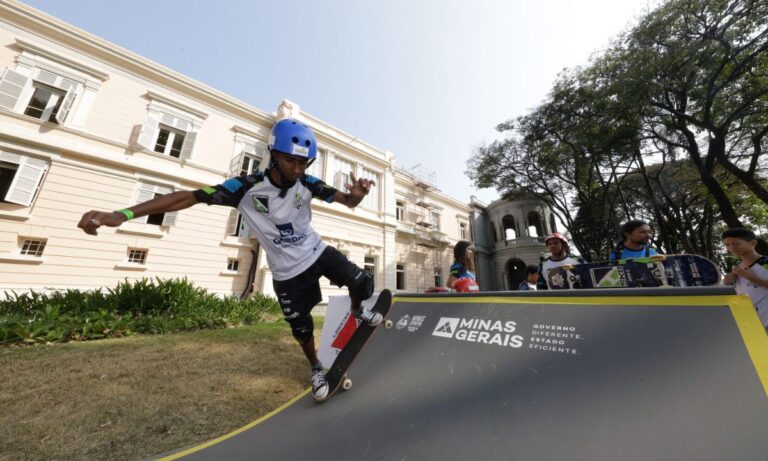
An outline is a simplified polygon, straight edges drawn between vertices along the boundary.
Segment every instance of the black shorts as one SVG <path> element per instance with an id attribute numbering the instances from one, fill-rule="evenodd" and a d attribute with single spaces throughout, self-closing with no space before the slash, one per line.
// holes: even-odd
<path id="1" fill-rule="evenodd" d="M 319 280 L 322 275 L 328 278 L 335 286 L 342 287 L 361 270 L 354 264 L 348 260 L 346 256 L 333 247 L 327 246 L 317 260 L 306 270 L 293 278 L 281 281 L 273 280 L 273 287 L 286 320 L 291 320 L 309 315 L 311 311 L 322 299 Z"/>

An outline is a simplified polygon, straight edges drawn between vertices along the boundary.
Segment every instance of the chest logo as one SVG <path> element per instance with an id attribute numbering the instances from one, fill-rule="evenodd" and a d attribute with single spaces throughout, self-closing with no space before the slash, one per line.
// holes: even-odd
<path id="1" fill-rule="evenodd" d="M 294 197 L 292 204 L 292 206 L 298 210 L 300 210 L 303 203 L 302 195 L 301 192 L 297 191 Z"/>
<path id="2" fill-rule="evenodd" d="M 258 213 L 269 214 L 269 197 L 261 195 L 253 195 L 253 201 L 254 207 Z"/>

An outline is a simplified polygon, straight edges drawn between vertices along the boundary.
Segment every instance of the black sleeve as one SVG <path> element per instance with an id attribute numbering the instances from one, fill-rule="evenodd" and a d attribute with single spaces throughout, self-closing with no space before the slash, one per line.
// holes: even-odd
<path id="1" fill-rule="evenodd" d="M 334 195 L 337 190 L 320 179 L 310 175 L 305 175 L 302 179 L 302 184 L 309 189 L 313 197 L 323 200 L 331 204 L 334 200 Z"/>
<path id="2" fill-rule="evenodd" d="M 263 174 L 258 172 L 248 176 L 233 177 L 227 180 L 222 184 L 211 186 L 196 190 L 192 193 L 198 201 L 209 205 L 213 204 L 218 205 L 228 206 L 236 208 L 244 196 L 245 192 L 263 179 Z"/>

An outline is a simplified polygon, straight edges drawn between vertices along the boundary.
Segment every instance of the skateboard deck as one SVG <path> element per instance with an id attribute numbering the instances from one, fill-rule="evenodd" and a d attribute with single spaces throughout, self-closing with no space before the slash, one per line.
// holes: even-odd
<path id="1" fill-rule="evenodd" d="M 347 372 L 354 361 L 378 327 L 373 327 L 361 322 L 360 322 L 355 331 L 347 343 L 337 356 L 331 366 L 326 373 L 326 379 L 330 390 L 325 398 L 319 402 L 325 401 L 331 398 L 340 387 L 348 391 L 352 387 L 352 382 L 347 376 Z M 391 328 L 392 322 L 387 317 L 391 307 L 392 301 L 392 293 L 388 290 L 384 288 L 381 292 L 372 310 L 380 313 L 384 319 L 380 326 L 384 325 L 387 328 Z"/>
<path id="2" fill-rule="evenodd" d="M 552 289 L 575 288 L 618 288 L 680 286 L 685 287 L 715 285 L 720 281 L 720 273 L 716 264 L 702 256 L 694 255 L 654 255 L 654 256 L 623 260 L 563 266 L 549 272 L 547 281 Z"/>

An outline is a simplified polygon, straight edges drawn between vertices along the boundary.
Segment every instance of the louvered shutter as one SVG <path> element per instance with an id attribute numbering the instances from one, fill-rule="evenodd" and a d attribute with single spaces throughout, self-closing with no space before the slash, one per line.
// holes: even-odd
<path id="1" fill-rule="evenodd" d="M 137 141 L 139 145 L 149 150 L 154 150 L 154 144 L 157 139 L 158 131 L 159 117 L 154 114 L 148 114 L 148 115 L 143 125 Z"/>
<path id="2" fill-rule="evenodd" d="M 193 132 L 188 132 L 185 137 L 181 150 L 181 156 L 180 154 L 181 159 L 187 160 L 191 159 L 194 150 L 194 146 L 197 135 L 197 133 Z"/>
<path id="3" fill-rule="evenodd" d="M 0 82 L 0 106 L 13 110 L 29 78 L 24 75 L 7 67 Z"/>
<path id="4" fill-rule="evenodd" d="M 5 197 L 5 201 L 25 206 L 30 206 L 43 175 L 47 167 L 47 162 L 37 159 L 22 157 L 19 167 Z"/>
<path id="5" fill-rule="evenodd" d="M 136 195 L 136 199 L 134 201 L 134 205 L 142 203 L 152 199 L 155 197 L 155 186 L 151 184 L 139 183 L 139 188 Z M 135 221 L 138 222 L 146 223 L 148 219 L 148 216 L 143 216 L 135 219 Z"/>

